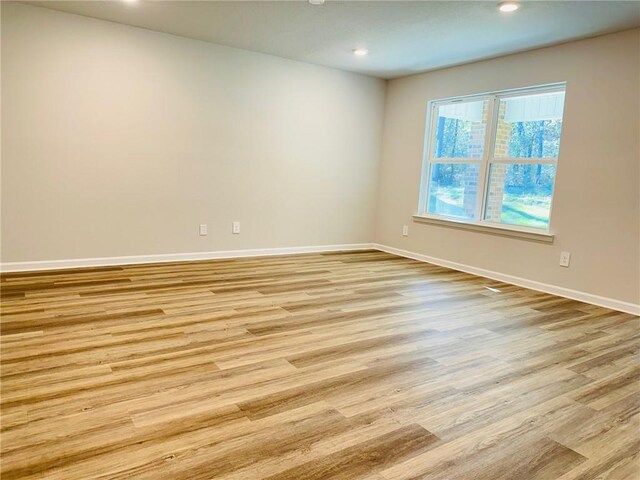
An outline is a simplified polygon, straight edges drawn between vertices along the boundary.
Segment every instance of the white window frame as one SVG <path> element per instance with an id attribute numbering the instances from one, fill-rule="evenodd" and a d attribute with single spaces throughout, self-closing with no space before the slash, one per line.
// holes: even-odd
<path id="1" fill-rule="evenodd" d="M 496 229 L 507 232 L 515 232 L 517 236 L 525 236 L 517 233 L 531 234 L 531 238 L 540 239 L 547 237 L 552 240 L 551 225 L 556 179 L 554 181 L 549 216 L 549 225 L 548 229 L 521 226 L 484 220 L 485 206 L 487 200 L 490 166 L 498 163 L 519 164 L 550 164 L 557 165 L 558 158 L 526 158 L 494 157 L 497 130 L 498 106 L 501 99 L 526 95 L 559 92 L 566 92 L 566 82 L 552 84 L 480 94 L 433 100 L 428 102 L 419 203 L 418 212 L 414 217 L 417 221 L 439 224 L 449 223 L 477 230 Z M 488 100 L 487 122 L 482 157 L 474 158 L 434 158 L 434 151 L 437 108 L 446 104 Z M 438 214 L 428 213 L 428 193 L 431 168 L 434 163 L 479 163 L 478 187 L 476 202 L 475 219 Z M 560 142 L 562 145 L 562 132 Z"/>

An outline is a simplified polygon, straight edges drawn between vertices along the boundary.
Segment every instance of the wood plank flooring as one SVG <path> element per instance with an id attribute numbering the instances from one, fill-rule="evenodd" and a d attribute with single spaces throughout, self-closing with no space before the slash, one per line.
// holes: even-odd
<path id="1" fill-rule="evenodd" d="M 375 251 L 356 252 L 10 274 L 2 275 L 1 428 L 1 479 L 290 479 L 445 480 L 640 479 L 640 401 L 639 374 L 640 318 Z"/>

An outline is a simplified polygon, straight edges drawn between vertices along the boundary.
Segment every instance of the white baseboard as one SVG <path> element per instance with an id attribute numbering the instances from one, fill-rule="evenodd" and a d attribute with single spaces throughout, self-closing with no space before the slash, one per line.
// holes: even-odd
<path id="1" fill-rule="evenodd" d="M 446 260 L 374 243 L 372 247 L 378 250 L 404 257 L 413 259 L 491 279 L 546 293 L 603 307 L 619 311 L 636 315 L 640 315 L 640 305 L 587 293 L 531 280 Z"/>
<path id="2" fill-rule="evenodd" d="M 126 265 L 135 264 L 158 263 L 237 258 L 286 255 L 346 251 L 354 251 L 372 249 L 372 244 L 365 243 L 361 244 L 346 244 L 313 246 L 255 249 L 203 252 L 129 256 L 91 258 L 60 260 L 17 262 L 0 263 L 0 271 L 4 273 L 13 272 L 66 269 L 75 268 Z"/>
<path id="3" fill-rule="evenodd" d="M 256 249 L 185 253 L 131 256 L 110 257 L 58 260 L 2 263 L 0 269 L 2 273 L 108 266 L 205 260 L 287 255 L 374 249 L 480 276 L 563 297 L 640 316 L 640 305 L 587 293 L 531 280 L 416 253 L 384 245 L 372 243 L 352 244 Z"/>

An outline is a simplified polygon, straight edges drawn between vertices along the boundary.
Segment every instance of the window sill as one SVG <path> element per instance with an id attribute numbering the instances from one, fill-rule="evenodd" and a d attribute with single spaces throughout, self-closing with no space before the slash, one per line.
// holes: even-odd
<path id="1" fill-rule="evenodd" d="M 547 243 L 553 243 L 554 237 L 553 233 L 543 232 L 535 232 L 527 230 L 502 226 L 496 226 L 484 224 L 469 223 L 450 219 L 438 218 L 422 215 L 413 215 L 414 222 L 430 224 L 444 227 L 455 228 L 474 231 L 503 236 L 519 238 Z"/>

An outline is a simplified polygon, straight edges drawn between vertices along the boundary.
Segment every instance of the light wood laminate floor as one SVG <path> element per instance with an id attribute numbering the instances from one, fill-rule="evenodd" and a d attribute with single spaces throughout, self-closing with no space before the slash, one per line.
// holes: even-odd
<path id="1" fill-rule="evenodd" d="M 3 275 L 2 280 L 2 479 L 305 479 L 430 480 L 639 479 L 639 318 L 633 316 L 374 251 L 116 267 Z"/>

